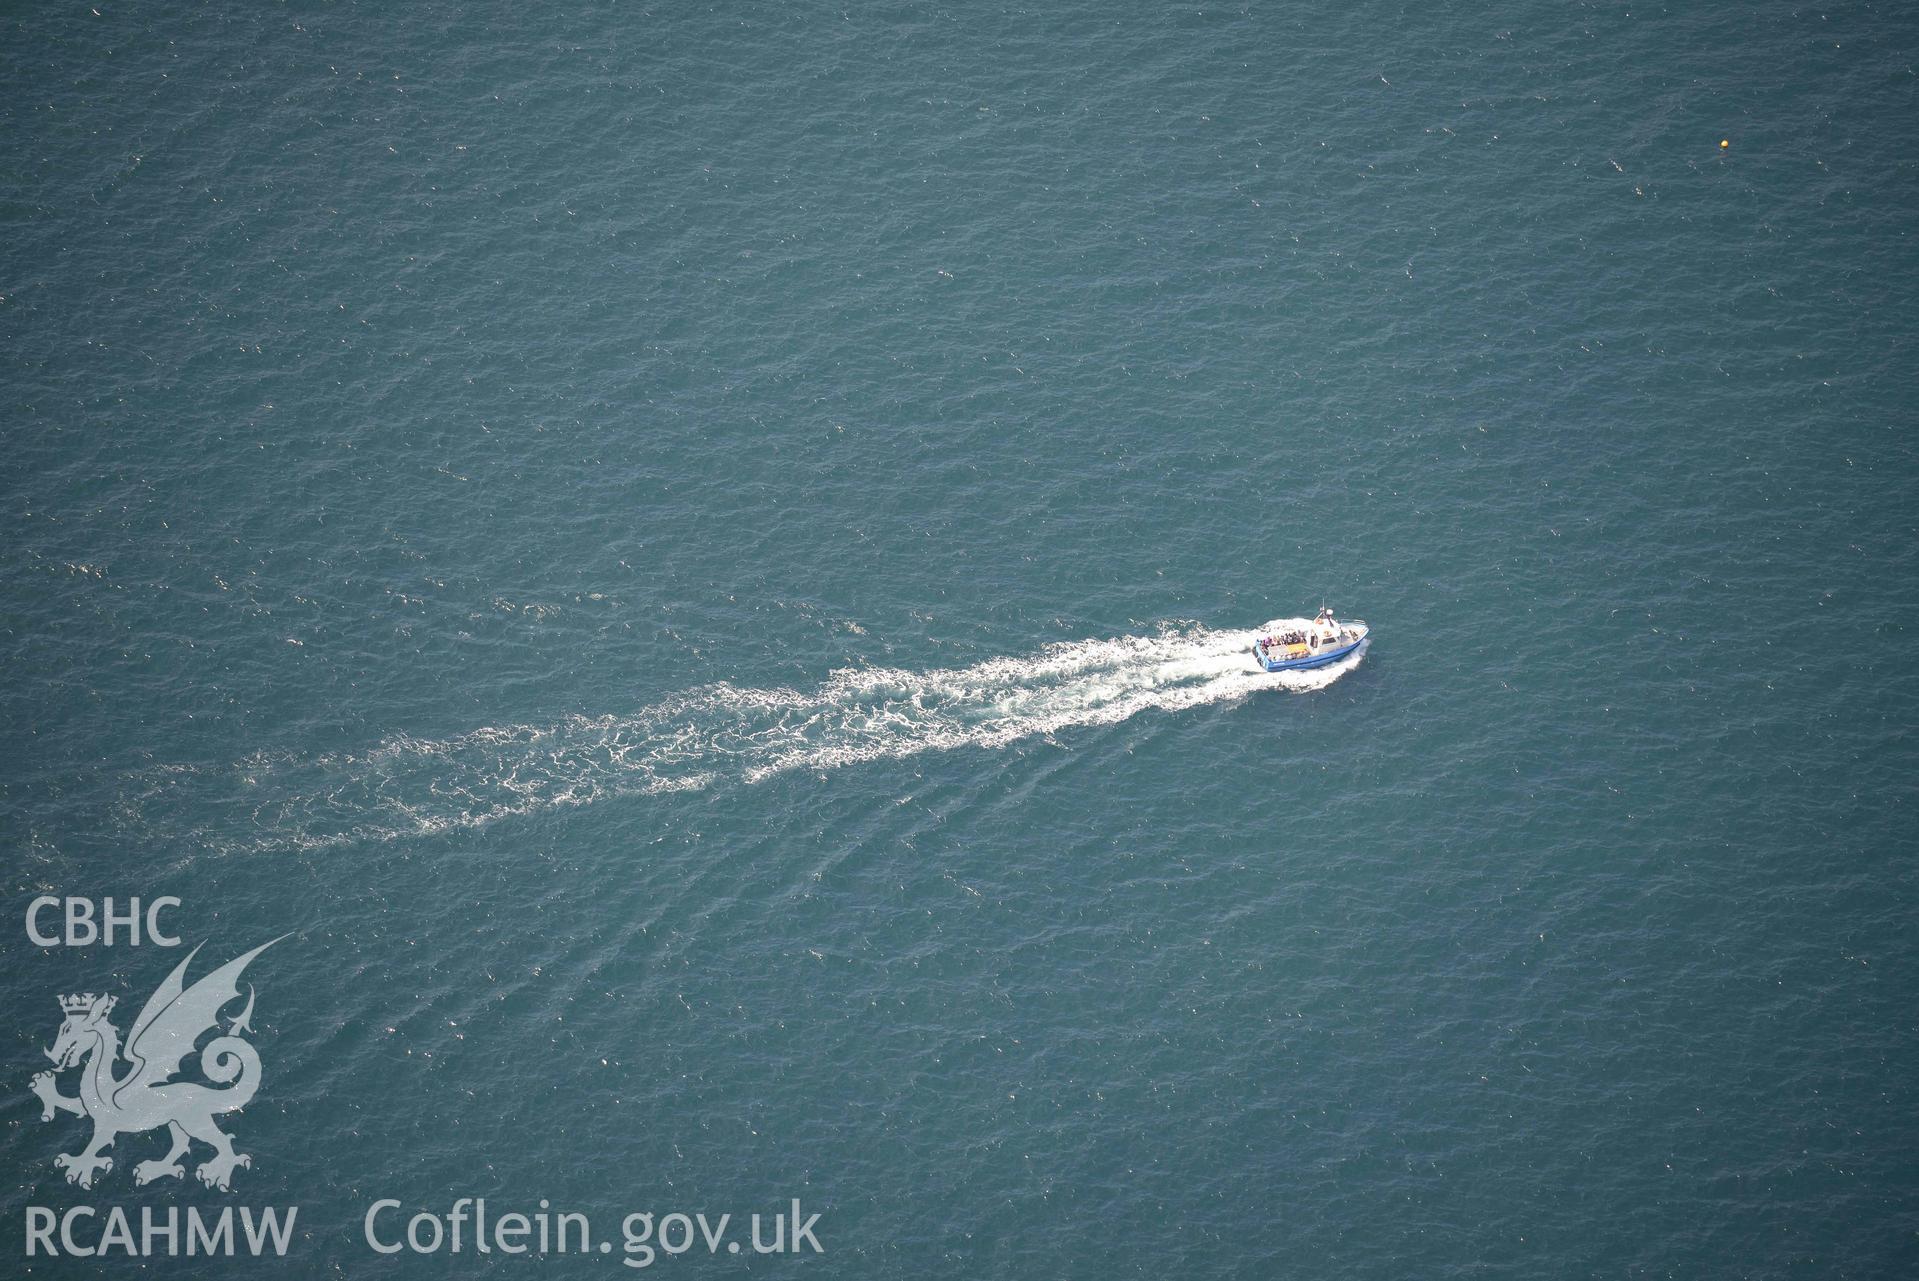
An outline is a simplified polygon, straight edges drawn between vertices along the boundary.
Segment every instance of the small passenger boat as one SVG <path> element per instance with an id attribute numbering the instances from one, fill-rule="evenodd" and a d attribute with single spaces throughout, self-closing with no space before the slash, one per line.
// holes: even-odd
<path id="1" fill-rule="evenodd" d="M 1281 619 L 1268 622 L 1261 630 L 1253 646 L 1254 659 L 1267 672 L 1310 669 L 1336 662 L 1350 655 L 1366 641 L 1370 630 L 1365 622 L 1337 620 L 1329 608 L 1323 607 L 1314 619 Z"/>

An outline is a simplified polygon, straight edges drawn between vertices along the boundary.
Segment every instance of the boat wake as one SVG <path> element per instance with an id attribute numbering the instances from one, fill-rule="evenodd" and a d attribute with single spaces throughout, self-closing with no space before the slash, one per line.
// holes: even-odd
<path id="1" fill-rule="evenodd" d="M 706 686 L 630 714 L 485 728 L 438 740 L 396 735 L 361 753 L 255 756 L 239 764 L 233 818 L 248 835 L 198 830 L 190 835 L 221 850 L 309 848 L 419 836 L 614 797 L 699 789 L 724 781 L 753 783 L 793 770 L 827 771 L 841 766 L 959 748 L 989 748 L 1078 727 L 1117 723 L 1149 709 L 1175 710 L 1236 699 L 1264 689 L 1310 692 L 1328 686 L 1363 661 L 1365 649 L 1325 668 L 1269 674 L 1256 668 L 1248 653 L 1256 632 L 1193 626 L 1168 627 L 1157 634 L 1057 644 L 1029 656 L 997 658 L 969 667 L 917 672 L 886 668 L 841 669 L 814 690 Z M 152 794 L 133 801 L 146 814 L 194 811 L 198 806 L 150 805 Z M 148 779 L 158 791 L 180 784 L 172 782 Z"/>

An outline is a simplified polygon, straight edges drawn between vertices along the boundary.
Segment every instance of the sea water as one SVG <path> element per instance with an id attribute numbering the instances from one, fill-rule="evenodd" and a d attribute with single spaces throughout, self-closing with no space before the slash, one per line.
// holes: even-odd
<path id="1" fill-rule="evenodd" d="M 1897 7 L 1578 8 L 1527 2 L 1496 13 L 1379 7 L 65 6 L 17 11 L 0 46 L 6 467 L 0 470 L 0 731 L 6 1251 L 36 1275 L 130 1274 L 137 1261 L 21 1257 L 27 1207 L 300 1207 L 285 1261 L 202 1260 L 195 1275 L 610 1273 L 625 1213 L 819 1212 L 819 1258 L 693 1253 L 657 1266 L 736 1276 L 750 1263 L 843 1276 L 1893 1276 L 1911 1267 L 1915 1226 L 1914 535 L 1915 21 Z M 248 969 L 261 1092 L 224 1125 L 251 1160 L 226 1191 L 132 1174 L 166 1137 L 126 1133 L 92 1189 L 54 1167 L 88 1132 L 29 1093 L 73 992 L 115 993 L 120 1032 L 192 945 L 194 976 L 282 934 Z M 613 1255 L 375 1254 L 365 1223 L 384 1241 L 466 1196 L 501 1212 L 588 1212 Z M 179 898 L 161 919 L 183 947 L 35 947 L 20 922 L 39 896 Z M 1261 620 L 1329 606 L 1372 625 L 1369 650 L 1325 671 L 1269 677 L 1246 652 Z"/>

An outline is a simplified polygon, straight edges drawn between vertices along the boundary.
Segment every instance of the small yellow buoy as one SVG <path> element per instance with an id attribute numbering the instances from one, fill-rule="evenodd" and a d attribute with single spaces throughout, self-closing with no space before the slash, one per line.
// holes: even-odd
<path id="1" fill-rule="evenodd" d="M 1730 144 L 1729 139 L 1722 139 L 1719 145 L 1722 150 L 1729 148 Z"/>

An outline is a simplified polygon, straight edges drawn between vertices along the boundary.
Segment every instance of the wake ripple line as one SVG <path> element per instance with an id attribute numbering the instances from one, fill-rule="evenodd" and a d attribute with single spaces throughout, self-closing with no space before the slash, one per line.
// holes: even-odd
<path id="1" fill-rule="evenodd" d="M 239 762 L 232 816 L 249 834 L 197 829 L 191 837 L 224 852 L 333 846 L 422 836 L 610 798 L 698 790 L 724 780 L 756 783 L 793 769 L 823 772 L 848 765 L 966 747 L 989 748 L 1077 727 L 1115 724 L 1149 709 L 1172 711 L 1238 699 L 1262 690 L 1314 691 L 1328 686 L 1362 662 L 1367 645 L 1337 664 L 1310 671 L 1270 674 L 1255 668 L 1249 654 L 1255 631 L 1166 626 L 1158 634 L 1058 643 L 1029 656 L 996 658 L 969 667 L 917 672 L 891 668 L 840 669 L 815 690 L 708 685 L 627 715 L 567 718 L 552 724 L 485 727 L 441 740 L 398 735 L 358 753 L 257 755 Z M 132 800 L 133 822 L 156 810 L 179 813 L 196 807 L 154 802 L 187 782 L 172 768 L 150 777 L 147 794 Z"/>

